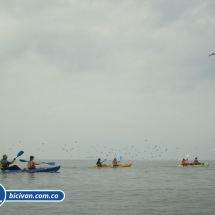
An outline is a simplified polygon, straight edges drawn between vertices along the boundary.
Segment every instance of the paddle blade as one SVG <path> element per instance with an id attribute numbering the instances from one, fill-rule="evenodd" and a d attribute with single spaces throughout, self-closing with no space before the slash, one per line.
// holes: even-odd
<path id="1" fill-rule="evenodd" d="M 189 154 L 187 154 L 187 159 L 189 156 Z"/>
<path id="2" fill-rule="evenodd" d="M 107 161 L 107 159 L 103 159 L 105 160 L 103 162 Z"/>
<path id="3" fill-rule="evenodd" d="M 122 160 L 122 156 L 120 156 L 120 162 Z"/>
<path id="4" fill-rule="evenodd" d="M 47 162 L 49 163 L 44 163 L 50 165 L 55 165 L 55 162 Z"/>
<path id="5" fill-rule="evenodd" d="M 20 159 L 19 160 L 19 161 L 24 162 L 28 162 L 28 161 Z"/>
<path id="6" fill-rule="evenodd" d="M 24 151 L 20 151 L 17 155 L 17 157 L 16 158 L 22 155 L 23 153 L 24 155 Z"/>

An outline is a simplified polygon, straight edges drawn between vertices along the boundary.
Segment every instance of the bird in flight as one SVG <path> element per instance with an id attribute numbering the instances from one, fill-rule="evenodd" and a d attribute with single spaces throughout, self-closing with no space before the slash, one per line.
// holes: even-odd
<path id="1" fill-rule="evenodd" d="M 208 56 L 210 56 L 215 55 L 215 53 L 213 53 Z"/>

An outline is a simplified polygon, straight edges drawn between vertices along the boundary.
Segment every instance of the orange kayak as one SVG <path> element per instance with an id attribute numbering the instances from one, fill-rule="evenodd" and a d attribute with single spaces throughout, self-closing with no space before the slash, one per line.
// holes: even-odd
<path id="1" fill-rule="evenodd" d="M 105 165 L 107 166 L 98 167 L 97 165 L 90 167 L 93 168 L 120 168 L 131 167 L 132 165 L 132 163 L 127 163 L 129 164 L 120 164 L 119 166 Z"/>

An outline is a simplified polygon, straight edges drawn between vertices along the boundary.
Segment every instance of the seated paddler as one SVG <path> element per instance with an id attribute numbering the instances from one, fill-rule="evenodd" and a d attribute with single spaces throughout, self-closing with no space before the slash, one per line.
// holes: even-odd
<path id="1" fill-rule="evenodd" d="M 113 162 L 112 160 L 112 165 L 115 166 L 119 166 L 119 164 L 117 164 L 121 161 L 117 161 L 117 158 L 114 158 Z"/>
<path id="2" fill-rule="evenodd" d="M 35 169 L 37 164 L 38 165 L 45 163 L 43 162 L 35 162 L 34 160 L 34 156 L 30 156 L 30 160 L 29 160 L 27 165 L 26 170 L 31 169 Z"/>
<path id="3" fill-rule="evenodd" d="M 5 170 L 21 170 L 17 165 L 9 166 L 15 162 L 16 158 L 12 159 L 14 160 L 10 162 L 6 159 L 9 157 L 5 154 L 4 154 L 2 159 L 0 163 L 0 169 Z"/>
<path id="4" fill-rule="evenodd" d="M 187 161 L 183 158 L 182 162 L 180 163 L 184 166 L 188 165 L 187 164 Z"/>
<path id="5" fill-rule="evenodd" d="M 198 157 L 195 157 L 194 162 L 193 161 L 194 165 L 198 165 L 201 164 L 201 162 L 200 164 L 197 158 Z"/>
<path id="6" fill-rule="evenodd" d="M 99 167 L 108 166 L 106 165 L 101 163 L 105 162 L 100 160 L 102 159 L 98 158 L 98 159 L 97 164 L 96 162 L 97 167 Z"/>

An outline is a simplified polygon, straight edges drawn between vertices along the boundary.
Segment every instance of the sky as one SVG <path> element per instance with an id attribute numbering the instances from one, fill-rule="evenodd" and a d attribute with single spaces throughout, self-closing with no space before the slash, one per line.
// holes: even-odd
<path id="1" fill-rule="evenodd" d="M 55 1 L 10 1 L 0 1 L 0 145 L 2 154 L 8 154 L 8 160 L 13 159 L 21 149 L 25 152 L 21 159 L 28 159 L 31 154 L 40 159 L 86 159 L 95 160 L 99 157 L 111 160 L 115 157 L 123 156 L 123 160 L 180 160 L 188 154 L 191 161 L 196 156 L 201 160 L 215 159 L 215 55 L 208 57 L 215 52 L 215 27 L 214 1 L 185 0 L 177 1 L 165 0 L 117 1 L 109 0 Z"/>

